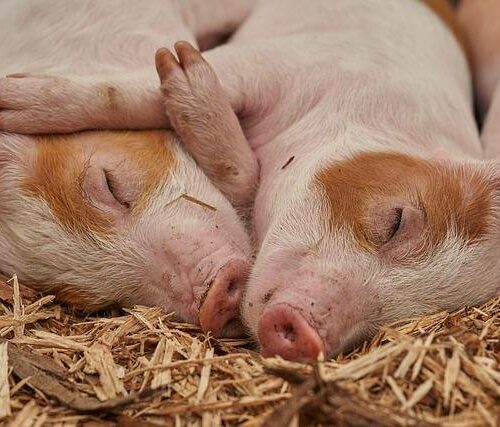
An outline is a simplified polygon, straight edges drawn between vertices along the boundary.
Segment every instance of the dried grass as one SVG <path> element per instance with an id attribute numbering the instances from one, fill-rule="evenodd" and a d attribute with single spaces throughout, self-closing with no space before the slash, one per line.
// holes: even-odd
<path id="1" fill-rule="evenodd" d="M 14 279 L 8 283 L 0 281 L 0 414 L 5 425 L 26 427 L 47 425 L 124 426 L 184 425 L 211 426 L 221 425 L 268 426 L 320 425 L 395 426 L 403 425 L 500 426 L 500 298 L 478 308 L 464 309 L 452 314 L 440 313 L 384 329 L 368 344 L 347 356 L 311 365 L 287 362 L 277 358 L 262 360 L 246 340 L 213 340 L 191 325 L 174 322 L 171 316 L 156 308 L 137 307 L 132 310 L 103 313 L 87 316 L 58 305 L 50 295 L 42 297 L 22 286 Z"/>

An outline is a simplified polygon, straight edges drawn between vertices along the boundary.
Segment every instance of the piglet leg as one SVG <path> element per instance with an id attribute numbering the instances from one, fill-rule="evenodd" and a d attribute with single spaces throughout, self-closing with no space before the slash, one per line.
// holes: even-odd
<path id="1" fill-rule="evenodd" d="M 156 53 L 156 64 L 164 97 L 166 112 L 171 124 L 182 140 L 187 150 L 226 197 L 236 206 L 248 206 L 252 201 L 257 183 L 259 170 L 257 161 L 246 139 L 236 115 L 213 69 L 193 46 L 186 42 L 177 42 L 175 47 L 179 60 L 167 49 L 163 48 Z"/>
<path id="2" fill-rule="evenodd" d="M 101 79 L 97 77 L 90 78 L 37 75 L 21 73 L 0 78 L 0 131 L 29 134 L 42 133 L 66 133 L 89 129 L 144 129 L 169 127 L 169 123 L 163 111 L 162 100 L 155 83 L 153 72 L 150 79 L 143 76 L 111 76 Z"/>

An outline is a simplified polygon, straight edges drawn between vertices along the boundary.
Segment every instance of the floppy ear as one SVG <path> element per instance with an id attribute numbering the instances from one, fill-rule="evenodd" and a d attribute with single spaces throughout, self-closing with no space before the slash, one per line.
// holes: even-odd
<path id="1" fill-rule="evenodd" d="M 498 159 L 500 162 L 500 82 L 495 91 L 493 99 L 488 110 L 482 131 L 481 137 L 484 150 L 485 158 L 490 159 Z"/>

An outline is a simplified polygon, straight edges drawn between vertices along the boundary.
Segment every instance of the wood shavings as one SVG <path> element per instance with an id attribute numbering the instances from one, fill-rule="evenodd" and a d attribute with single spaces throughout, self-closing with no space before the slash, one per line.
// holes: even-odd
<path id="1" fill-rule="evenodd" d="M 432 379 L 429 379 L 418 387 L 413 394 L 403 406 L 402 410 L 407 410 L 412 408 L 421 400 L 427 395 L 432 388 L 434 383 Z"/>
<path id="2" fill-rule="evenodd" d="M 0 344 L 0 420 L 11 415 L 10 404 L 10 388 L 9 379 L 8 354 L 7 349 L 8 343 L 4 342 Z"/>
<path id="3" fill-rule="evenodd" d="M 172 321 L 173 317 L 157 308 L 137 307 L 119 312 L 103 312 L 88 316 L 60 305 L 50 296 L 41 297 L 14 280 L 9 281 L 0 279 L 0 348 L 0 413 L 10 425 L 31 427 L 40 425 L 125 426 L 185 425 L 200 426 L 312 425 L 409 426 L 445 425 L 450 427 L 500 425 L 500 298 L 495 299 L 480 307 L 460 310 L 454 313 L 440 313 L 386 327 L 373 340 L 347 355 L 312 365 L 285 361 L 279 358 L 264 359 L 247 348 L 248 340 L 216 340 L 205 336 L 194 326 Z"/>
<path id="4" fill-rule="evenodd" d="M 202 369 L 200 375 L 200 379 L 196 399 L 196 403 L 200 403 L 202 401 L 209 384 L 211 368 L 211 362 L 210 360 L 213 356 L 214 352 L 213 348 L 209 348 L 211 349 L 207 349 L 205 356 L 205 361 Z"/>
<path id="5" fill-rule="evenodd" d="M 24 313 L 24 309 L 22 301 L 20 295 L 19 283 L 16 274 L 8 282 L 13 282 L 13 297 L 14 301 L 13 306 L 13 315 L 16 326 L 14 328 L 14 334 L 16 338 L 22 337 L 24 333 L 24 326 L 21 321 L 21 317 L 22 317 Z"/>
<path id="6" fill-rule="evenodd" d="M 168 366 L 172 361 L 173 356 L 175 348 L 172 342 L 166 338 L 162 338 L 158 344 L 152 359 L 151 362 L 152 363 L 159 367 L 154 372 L 154 376 L 150 386 L 154 389 L 169 384 L 171 381 L 171 370 L 167 369 L 161 369 L 162 366 Z M 158 363 L 160 365 L 156 365 Z"/>
<path id="7" fill-rule="evenodd" d="M 85 353 L 85 357 L 89 374 L 90 373 L 97 372 L 99 376 L 100 384 L 95 386 L 97 397 L 102 401 L 115 398 L 119 395 L 125 395 L 127 394 L 120 377 L 124 377 L 122 373 L 115 364 L 111 353 L 105 346 L 100 343 L 94 343 Z"/>
<path id="8" fill-rule="evenodd" d="M 455 385 L 457 380 L 460 369 L 460 364 L 459 351 L 457 347 L 454 347 L 452 357 L 448 360 L 444 376 L 444 405 L 448 406 L 450 404 L 450 400 L 451 392 Z"/>

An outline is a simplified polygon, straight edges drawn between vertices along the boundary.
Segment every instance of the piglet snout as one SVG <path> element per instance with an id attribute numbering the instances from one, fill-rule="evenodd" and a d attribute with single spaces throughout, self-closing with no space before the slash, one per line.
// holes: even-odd
<path id="1" fill-rule="evenodd" d="M 199 315 L 199 319 L 201 327 L 205 332 L 212 332 L 213 336 L 218 337 L 237 337 L 244 335 L 244 330 L 240 321 L 239 310 L 240 302 L 244 286 L 248 276 L 249 268 L 248 264 L 242 260 L 231 260 L 222 267 L 218 272 L 200 308 Z"/>
<path id="2" fill-rule="evenodd" d="M 290 360 L 316 359 L 320 352 L 324 352 L 324 346 L 323 341 L 317 332 L 306 320 L 299 311 L 286 304 L 277 304 L 266 309 L 259 322 L 258 331 L 258 337 L 261 347 L 261 352 L 264 357 L 268 357 L 277 355 Z"/>

